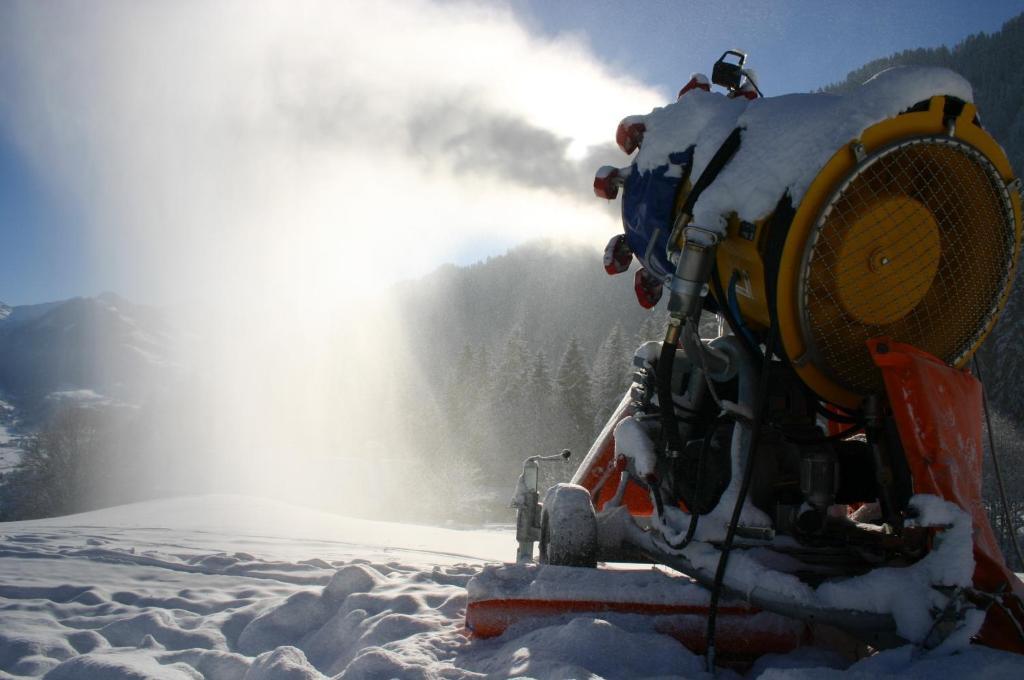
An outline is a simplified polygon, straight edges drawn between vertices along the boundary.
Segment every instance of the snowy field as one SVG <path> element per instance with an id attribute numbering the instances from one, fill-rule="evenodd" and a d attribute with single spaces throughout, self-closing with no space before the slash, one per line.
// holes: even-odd
<path id="1" fill-rule="evenodd" d="M 265 500 L 232 496 L 209 496 L 151 502 L 56 519 L 0 524 L 0 678 L 111 679 L 302 680 L 320 678 L 645 678 L 703 677 L 703 661 L 670 639 L 654 633 L 627 631 L 601 618 L 582 617 L 544 627 L 515 629 L 495 640 L 468 640 L 462 629 L 467 583 L 484 562 L 507 559 L 515 553 L 510 530 L 463 531 L 349 519 Z M 1024 678 L 1024 658 L 980 648 L 952 656 L 930 657 L 904 647 L 849 665 L 818 649 L 762 660 L 749 674 L 765 678 L 876 677 L 880 676 Z"/>

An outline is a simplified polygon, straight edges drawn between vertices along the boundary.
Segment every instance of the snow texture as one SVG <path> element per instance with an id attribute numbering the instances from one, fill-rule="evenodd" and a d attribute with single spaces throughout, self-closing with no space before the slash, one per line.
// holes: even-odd
<path id="1" fill-rule="evenodd" d="M 637 420 L 632 415 L 621 420 L 616 426 L 614 431 L 615 445 L 615 454 L 629 459 L 637 476 L 646 480 L 654 477 L 657 458 L 653 441 L 648 431 L 649 427 Z"/>
<path id="2" fill-rule="evenodd" d="M 686 576 L 671 575 L 659 569 L 649 568 L 620 569 L 613 571 L 530 564 L 504 564 L 487 566 L 469 582 L 468 591 L 472 599 L 513 599 L 592 600 L 672 605 L 706 605 L 709 601 L 709 593 Z"/>
<path id="3" fill-rule="evenodd" d="M 519 677 L 548 678 L 701 678 L 704 661 L 669 638 L 604 616 L 587 615 L 514 629 L 494 640 L 469 639 L 462 629 L 468 589 L 530 583 L 536 592 L 615 595 L 673 600 L 706 597 L 703 592 L 658 571 L 630 572 L 613 588 L 594 570 L 545 567 L 484 567 L 484 561 L 513 557 L 516 546 L 512 530 L 458 531 L 348 519 L 257 498 L 219 496 L 166 500 L 47 520 L 0 524 L 0 678 L 48 678 L 52 680 L 131 680 L 147 678 L 183 680 L 305 680 L 331 678 L 465 679 Z M 1024 658 L 976 647 L 954 654 L 921 654 L 909 646 L 866 659 L 847 668 L 849 677 L 1024 676 Z M 805 649 L 794 654 L 763 659 L 753 671 L 769 678 L 841 677 L 848 662 L 820 650 Z M 934 504 L 923 513 L 945 511 Z"/>
<path id="4" fill-rule="evenodd" d="M 638 359 L 643 362 L 644 366 L 649 368 L 655 364 L 659 358 L 662 346 L 662 341 L 649 340 L 640 345 L 637 349 L 634 354 L 635 359 Z"/>
<path id="5" fill-rule="evenodd" d="M 948 599 L 931 586 L 970 586 L 974 568 L 971 517 L 953 504 L 933 496 L 917 495 L 909 503 L 919 511 L 918 523 L 922 526 L 947 527 L 936 536 L 936 545 L 929 554 L 913 565 L 901 568 L 877 568 L 863 575 L 839 581 L 828 581 L 814 589 L 775 563 L 766 563 L 766 551 L 735 551 L 731 554 L 724 584 L 734 591 L 775 601 L 785 601 L 816 608 L 860 611 L 893 615 L 900 636 L 918 644 L 925 640 L 932 626 L 932 610 L 942 611 Z M 697 540 L 681 552 L 693 565 L 707 573 L 715 573 L 720 552 L 705 542 L 702 519 L 697 532 Z M 944 648 L 954 651 L 966 648 L 971 637 L 979 631 L 983 617 L 968 616 L 959 629 L 943 642 Z M 650 540 L 648 536 L 633 529 L 632 541 Z"/>
<path id="6" fill-rule="evenodd" d="M 974 98 L 968 81 L 948 69 L 923 67 L 896 67 L 880 73 L 849 94 L 793 94 L 749 100 L 742 98 L 730 99 L 721 93 L 692 90 L 675 102 L 638 118 L 647 128 L 635 163 L 642 173 L 667 165 L 669 156 L 696 144 L 692 177 L 698 177 L 725 139 L 736 127 L 744 128 L 740 149 L 695 204 L 693 224 L 724 232 L 728 214 L 735 211 L 741 220 L 755 221 L 771 212 L 787 190 L 796 206 L 818 172 L 837 151 L 857 138 L 867 128 L 935 95 L 951 95 L 969 102 Z"/>

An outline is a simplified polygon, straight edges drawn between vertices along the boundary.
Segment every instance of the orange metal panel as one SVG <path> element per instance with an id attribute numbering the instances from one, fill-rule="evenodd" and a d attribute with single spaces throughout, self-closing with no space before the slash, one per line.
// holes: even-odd
<path id="1" fill-rule="evenodd" d="M 972 515 L 975 567 L 973 582 L 978 589 L 991 593 L 1006 587 L 1009 591 L 1004 602 L 1024 626 L 1024 609 L 1021 605 L 1024 585 L 1007 567 L 982 504 L 982 385 L 969 372 L 952 368 L 935 357 L 908 345 L 877 337 L 868 343 L 874 361 L 882 370 L 889 399 L 913 479 L 914 492 L 933 494 L 955 503 Z M 991 607 L 979 640 L 983 644 L 1024 654 L 1024 643 L 1006 613 L 998 607 Z"/>

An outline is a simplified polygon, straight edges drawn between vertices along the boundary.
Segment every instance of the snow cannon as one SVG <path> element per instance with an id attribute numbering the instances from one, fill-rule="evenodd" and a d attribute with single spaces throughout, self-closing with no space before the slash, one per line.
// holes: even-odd
<path id="1" fill-rule="evenodd" d="M 623 273 L 638 259 L 634 285 L 645 308 L 667 297 L 665 336 L 637 348 L 633 382 L 569 483 L 553 487 L 532 516 L 541 564 L 519 574 L 514 597 L 497 597 L 496 574 L 484 574 L 466 616 L 471 631 L 477 611 L 509 624 L 543 613 L 650 612 L 648 599 L 586 592 L 552 599 L 547 569 L 591 569 L 612 561 L 669 566 L 683 590 L 697 584 L 703 593 L 685 604 L 707 627 L 682 637 L 689 648 L 707 654 L 708 666 L 808 643 L 861 651 L 901 645 L 951 649 L 972 641 L 1024 653 L 1024 586 L 1006 566 L 981 501 L 983 388 L 967 366 L 995 324 L 1012 284 L 1021 247 L 1021 185 L 1001 148 L 981 124 L 968 82 L 948 69 L 894 68 L 843 94 L 797 94 L 763 98 L 741 52 L 729 51 L 709 78 L 696 73 L 674 103 L 623 120 L 616 137 L 633 161 L 626 167 L 600 169 L 594 192 L 622 202 L 623 233 L 612 239 L 604 264 L 609 274 Z M 788 634 L 764 638 L 742 618 L 762 613 L 781 618 L 771 628 Z M 700 317 L 718 315 L 719 338 L 700 337 Z"/>
<path id="2" fill-rule="evenodd" d="M 883 391 L 883 379 L 868 350 L 867 341 L 878 336 L 910 344 L 959 369 L 966 366 L 995 323 L 1010 290 L 1020 250 L 1021 226 L 1020 184 L 1000 146 L 982 126 L 967 84 L 948 71 L 893 68 L 848 95 L 797 95 L 748 101 L 685 87 L 679 101 L 645 116 L 631 116 L 623 121 L 638 152 L 629 168 L 613 169 L 623 184 L 622 214 L 626 240 L 646 271 L 667 285 L 676 277 L 688 238 L 710 240 L 706 263 L 711 275 L 692 284 L 711 288 L 705 308 L 727 314 L 745 337 L 765 333 L 775 322 L 783 353 L 804 383 L 820 398 L 845 408 L 858 408 L 865 396 Z"/>

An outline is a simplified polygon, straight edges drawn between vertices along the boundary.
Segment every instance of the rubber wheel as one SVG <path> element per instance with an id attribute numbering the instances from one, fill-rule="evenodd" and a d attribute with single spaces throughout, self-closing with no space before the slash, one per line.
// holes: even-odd
<path id="1" fill-rule="evenodd" d="M 547 493 L 543 504 L 539 558 L 541 563 L 564 566 L 596 567 L 598 546 L 596 517 L 590 494 L 586 489 L 578 485 L 562 483 L 550 488 Z"/>

